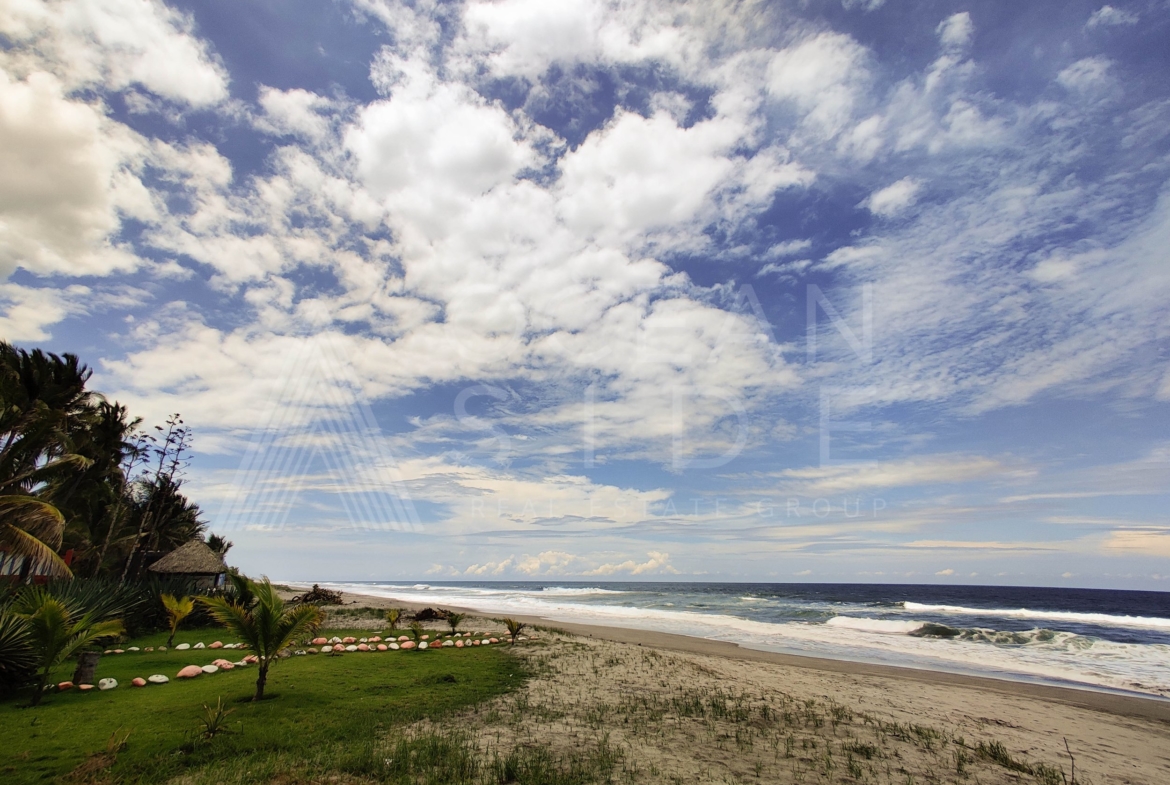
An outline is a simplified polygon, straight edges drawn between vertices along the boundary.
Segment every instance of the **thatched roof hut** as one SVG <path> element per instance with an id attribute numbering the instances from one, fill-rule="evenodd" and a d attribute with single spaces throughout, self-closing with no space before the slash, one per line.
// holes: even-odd
<path id="1" fill-rule="evenodd" d="M 192 540 L 151 564 L 148 569 L 153 572 L 164 575 L 196 579 L 201 584 L 216 586 L 222 584 L 227 568 L 221 556 L 214 551 L 202 540 Z"/>

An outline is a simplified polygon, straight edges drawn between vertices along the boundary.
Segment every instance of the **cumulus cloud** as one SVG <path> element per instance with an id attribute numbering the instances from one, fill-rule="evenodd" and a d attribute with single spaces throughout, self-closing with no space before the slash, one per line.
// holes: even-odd
<path id="1" fill-rule="evenodd" d="M 153 199 L 134 174 L 143 156 L 143 141 L 125 128 L 108 121 L 97 106 L 67 97 L 58 78 L 40 71 L 18 81 L 0 71 L 0 279 L 19 267 L 41 274 L 103 275 L 135 268 L 140 263 L 133 251 L 113 241 L 123 213 L 145 218 L 154 211 Z"/>
<path id="2" fill-rule="evenodd" d="M 1136 24 L 1139 20 L 1138 15 L 1122 9 L 1117 9 L 1107 4 L 1092 13 L 1086 23 L 1086 28 L 1091 29 L 1099 27 L 1128 26 Z"/>
<path id="3" fill-rule="evenodd" d="M 53 72 L 69 91 L 86 88 L 124 90 L 137 84 L 159 96 L 193 108 L 207 108 L 228 98 L 227 73 L 203 41 L 194 34 L 192 19 L 157 0 L 81 0 L 75 3 L 58 0 L 42 3 L 19 0 L 0 9 L 0 32 L 16 43 L 18 48 L 6 50 L 0 58 L 8 71 L 27 74 L 44 68 Z"/>
<path id="4" fill-rule="evenodd" d="M 911 177 L 907 177 L 874 192 L 862 203 L 870 212 L 879 217 L 891 217 L 914 205 L 922 186 L 919 181 Z"/>

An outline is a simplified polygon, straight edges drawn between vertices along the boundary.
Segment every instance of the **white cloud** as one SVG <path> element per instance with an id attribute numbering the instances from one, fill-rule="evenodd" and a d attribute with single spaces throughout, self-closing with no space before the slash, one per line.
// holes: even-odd
<path id="1" fill-rule="evenodd" d="M 917 180 L 911 177 L 906 177 L 894 183 L 872 193 L 862 204 L 873 214 L 880 217 L 891 217 L 903 211 L 916 203 L 922 184 Z"/>
<path id="2" fill-rule="evenodd" d="M 258 129 L 277 135 L 293 134 L 302 136 L 311 141 L 322 141 L 330 131 L 330 121 L 326 115 L 334 105 L 330 99 L 302 89 L 281 90 L 262 85 L 258 101 L 265 113 L 255 121 Z"/>
<path id="3" fill-rule="evenodd" d="M 1138 15 L 1128 11 L 1115 8 L 1109 5 L 1104 5 L 1092 14 L 1086 23 L 1086 28 L 1091 29 L 1098 27 L 1123 26 L 1130 26 L 1136 24 L 1139 20 Z"/>
<path id="4" fill-rule="evenodd" d="M 18 49 L 5 51 L 0 60 L 10 72 L 27 73 L 48 68 L 64 82 L 67 92 L 94 86 L 121 91 L 137 84 L 161 97 L 196 108 L 206 108 L 227 99 L 227 74 L 203 41 L 194 36 L 192 19 L 156 0 L 88 0 L 37 2 L 30 0 L 13 0 L 0 9 L 0 32 L 16 43 Z"/>
<path id="5" fill-rule="evenodd" d="M 851 37 L 837 33 L 820 33 L 776 53 L 767 68 L 767 91 L 776 99 L 792 101 L 802 111 L 802 125 L 819 138 L 833 138 L 843 130 L 852 117 L 859 93 L 870 77 L 866 64 L 868 52 Z"/>
<path id="6" fill-rule="evenodd" d="M 1098 90 L 1110 84 L 1112 80 L 1109 71 L 1112 62 L 1103 56 L 1095 56 L 1082 59 L 1060 71 L 1057 77 L 1057 82 L 1068 89 L 1082 92 Z"/>
<path id="7" fill-rule="evenodd" d="M 995 477 L 1008 477 L 1016 471 L 993 459 L 977 456 L 949 455 L 926 455 L 902 460 L 853 462 L 846 464 L 790 469 L 769 475 L 780 481 L 779 490 L 812 497 L 841 492 L 863 492 L 909 486 L 967 482 Z"/>
<path id="8" fill-rule="evenodd" d="M 6 341 L 25 343 L 47 340 L 50 335 L 46 328 L 63 320 L 66 316 L 84 310 L 79 303 L 91 292 L 88 287 L 73 285 L 62 290 L 47 288 L 32 288 L 9 283 L 0 283 L 0 335 Z"/>
<path id="9" fill-rule="evenodd" d="M 969 12 L 960 12 L 949 17 L 939 24 L 937 31 L 939 35 L 940 43 L 944 49 L 962 49 L 969 45 L 974 32 L 974 27 Z"/>
<path id="10" fill-rule="evenodd" d="M 631 559 L 620 563 L 608 563 L 600 565 L 593 569 L 582 572 L 582 576 L 609 576 L 619 573 L 625 573 L 631 575 L 654 574 L 679 574 L 679 571 L 669 564 L 670 554 L 661 552 L 651 551 L 647 553 L 648 559 L 640 563 Z"/>
<path id="11" fill-rule="evenodd" d="M 951 576 L 955 574 L 955 570 L 948 568 L 949 569 L 944 569 L 936 572 L 935 575 L 940 576 Z"/>
<path id="12" fill-rule="evenodd" d="M 142 141 L 124 127 L 107 121 L 97 106 L 65 97 L 58 79 L 40 71 L 23 80 L 14 80 L 0 71 L 0 280 L 19 266 L 39 274 L 106 275 L 116 270 L 131 270 L 140 263 L 133 252 L 110 241 L 120 226 L 120 212 L 147 218 L 154 210 L 153 199 L 134 174 L 143 156 Z"/>

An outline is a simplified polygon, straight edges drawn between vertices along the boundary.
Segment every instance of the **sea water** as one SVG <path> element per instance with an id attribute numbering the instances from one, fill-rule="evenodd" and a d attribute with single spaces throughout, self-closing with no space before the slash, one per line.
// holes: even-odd
<path id="1" fill-rule="evenodd" d="M 1170 593 L 1079 589 L 955 586 L 830 584 L 479 582 L 391 583 L 329 583 L 329 587 L 435 606 L 459 606 L 494 615 L 536 615 L 552 621 L 588 623 L 681 634 L 725 641 L 760 650 L 1149 695 L 1170 697 Z"/>

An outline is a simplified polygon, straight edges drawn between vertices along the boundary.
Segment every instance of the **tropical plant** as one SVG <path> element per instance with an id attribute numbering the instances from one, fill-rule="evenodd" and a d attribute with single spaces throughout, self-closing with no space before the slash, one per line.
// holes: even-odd
<path id="1" fill-rule="evenodd" d="M 208 704 L 203 704 L 204 713 L 200 720 L 201 727 L 198 733 L 203 740 L 209 740 L 220 734 L 232 733 L 227 726 L 226 719 L 236 709 L 224 707 L 221 696 L 217 700 L 216 706 L 212 707 Z"/>
<path id="2" fill-rule="evenodd" d="M 402 614 L 402 610 L 398 608 L 389 608 L 386 614 L 388 623 L 391 630 L 397 629 Z"/>
<path id="3" fill-rule="evenodd" d="M 170 633 L 166 645 L 169 649 L 172 644 L 179 624 L 194 611 L 194 600 L 190 597 L 176 597 L 170 594 L 165 593 L 160 595 L 160 599 L 167 615 Z"/>
<path id="4" fill-rule="evenodd" d="M 454 612 L 448 612 L 446 620 L 450 626 L 452 634 L 455 634 L 458 630 L 459 625 L 467 618 L 467 614 Z"/>
<path id="5" fill-rule="evenodd" d="M 409 628 L 412 637 L 416 644 L 420 642 L 425 629 L 421 623 L 417 620 L 410 623 Z"/>
<path id="6" fill-rule="evenodd" d="M 209 548 L 221 557 L 226 556 L 227 552 L 233 547 L 234 543 L 219 535 L 213 533 L 208 535 L 206 542 Z"/>
<path id="7" fill-rule="evenodd" d="M 280 651 L 298 639 L 314 634 L 325 618 L 322 612 L 317 606 L 302 604 L 287 607 L 269 580 L 265 578 L 259 582 L 249 581 L 249 594 L 256 599 L 251 607 L 234 603 L 223 597 L 199 598 L 214 618 L 230 630 L 250 648 L 258 659 L 259 670 L 253 702 L 262 700 L 270 666 L 278 657 Z"/>
<path id="8" fill-rule="evenodd" d="M 73 608 L 68 603 L 46 591 L 38 590 L 21 593 L 13 605 L 12 612 L 26 623 L 36 663 L 37 674 L 31 702 L 34 707 L 39 703 L 53 670 L 67 659 L 100 640 L 121 635 L 124 629 L 122 623 L 116 620 L 100 620 L 90 611 Z"/>
<path id="9" fill-rule="evenodd" d="M 49 575 L 69 576 L 73 573 L 57 553 L 62 541 L 65 521 L 60 511 L 53 505 L 45 501 L 29 495 L 8 494 L 0 496 L 0 550 L 12 556 L 23 558 L 23 572 L 26 576 L 37 565 Z"/>
<path id="10" fill-rule="evenodd" d="M 6 611 L 0 611 L 0 693 L 8 693 L 26 685 L 32 679 L 36 669 L 36 660 L 28 627 L 28 623 L 23 619 Z"/>
<path id="11" fill-rule="evenodd" d="M 227 585 L 225 589 L 225 596 L 228 601 L 245 609 L 250 609 L 256 604 L 257 599 L 253 590 L 254 583 L 236 570 L 230 570 L 227 574 Z"/>
<path id="12" fill-rule="evenodd" d="M 511 639 L 511 642 L 514 646 L 517 636 L 526 628 L 527 624 L 523 623 L 511 618 L 504 618 L 503 621 L 507 629 Z"/>

